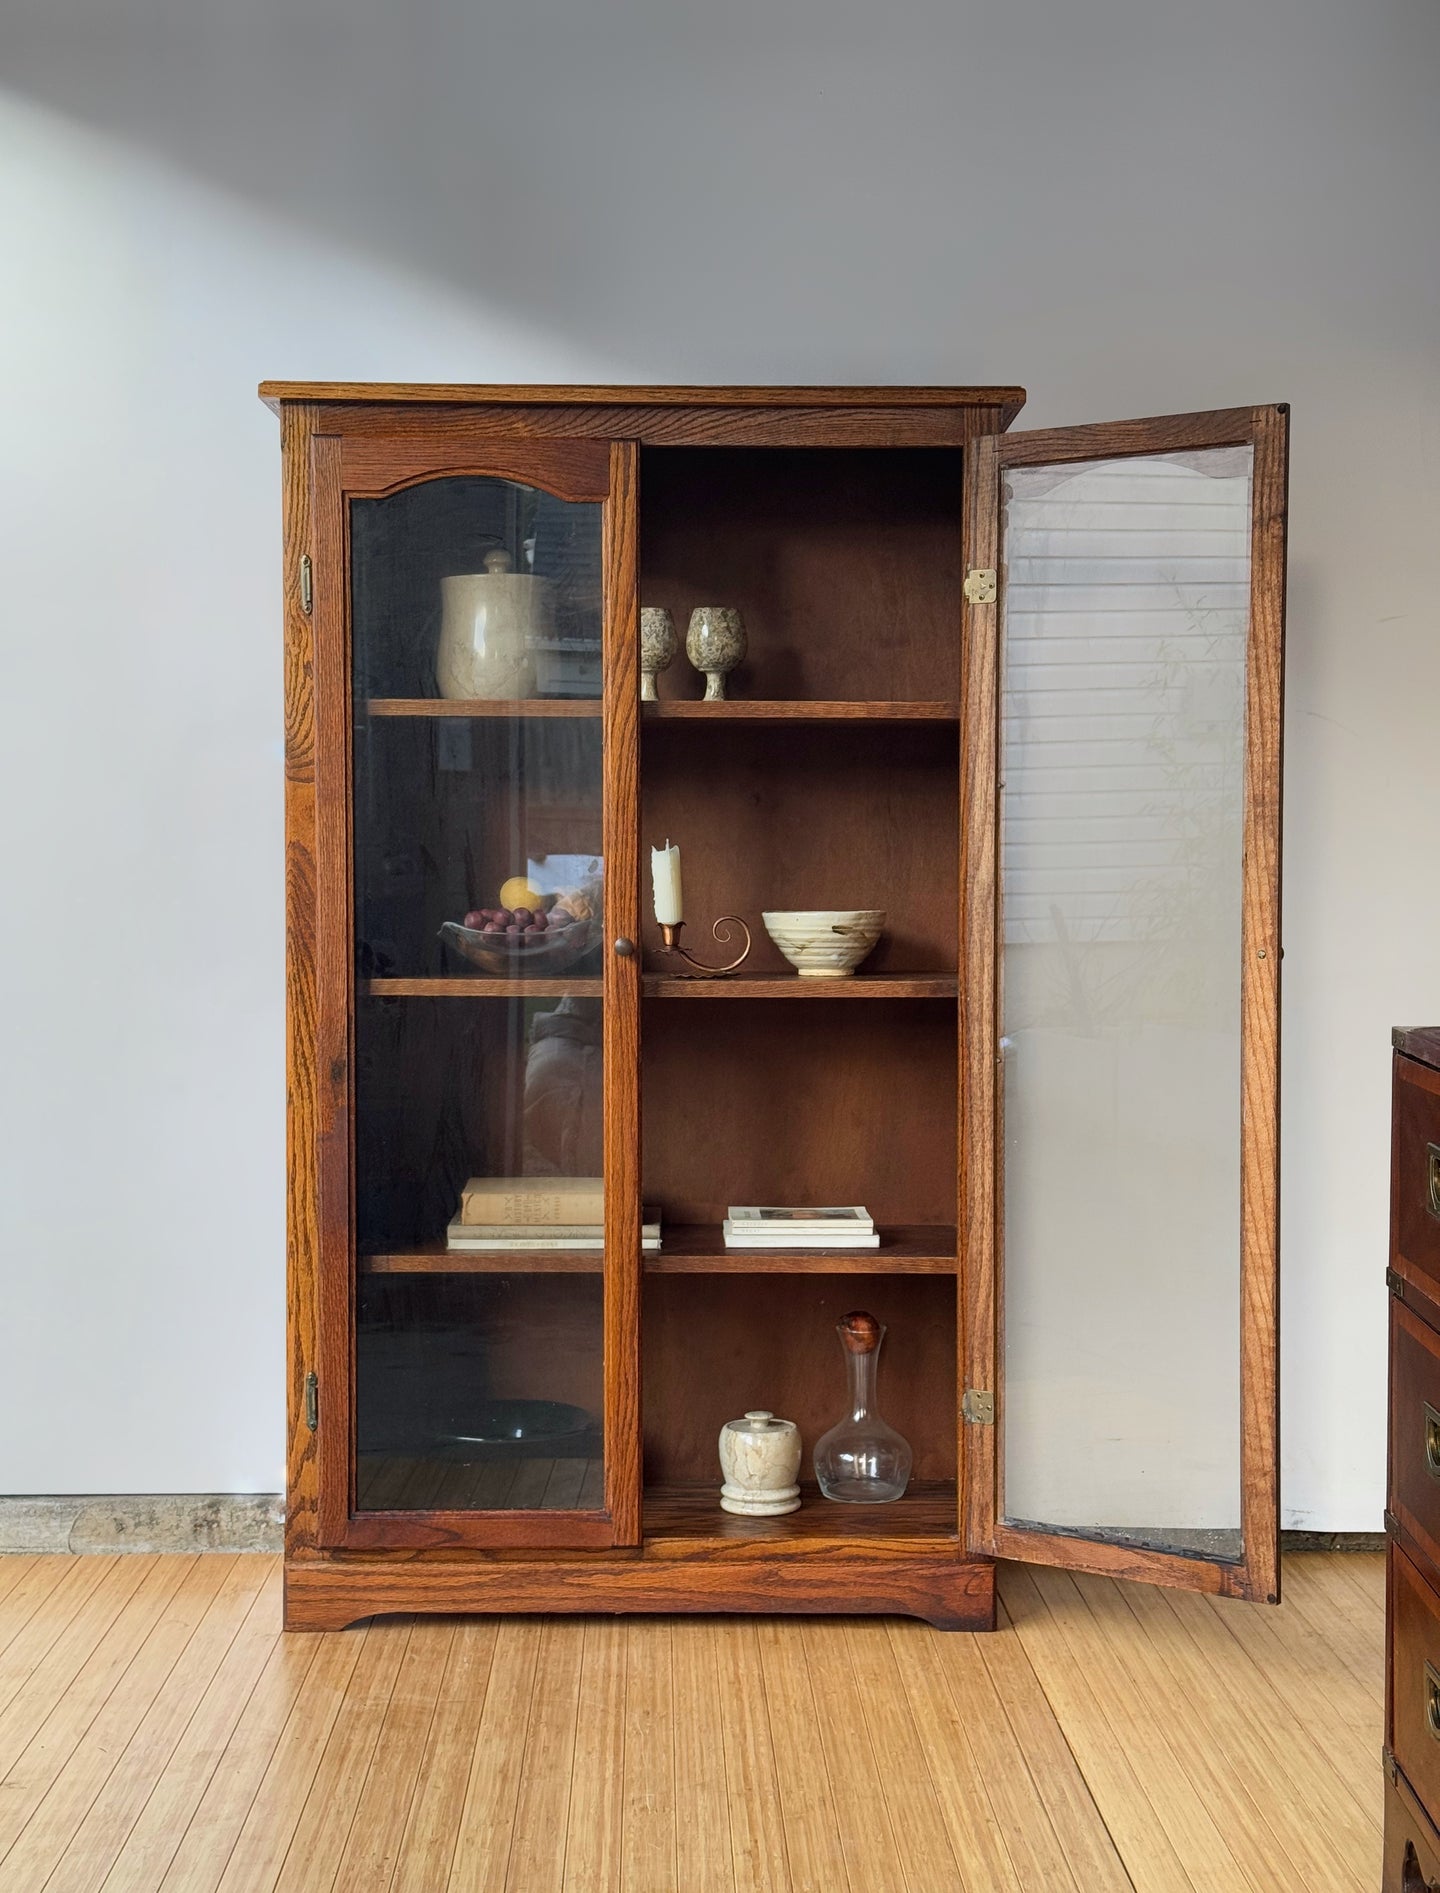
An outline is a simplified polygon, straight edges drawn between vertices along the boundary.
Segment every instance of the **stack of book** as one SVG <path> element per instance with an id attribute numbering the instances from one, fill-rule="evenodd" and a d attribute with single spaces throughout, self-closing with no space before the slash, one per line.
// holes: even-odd
<path id="1" fill-rule="evenodd" d="M 447 1226 L 447 1249 L 526 1252 L 599 1251 L 604 1247 L 603 1181 L 597 1178 L 482 1178 L 471 1178 L 464 1187 L 457 1215 Z M 644 1212 L 642 1247 L 649 1252 L 660 1249 L 660 1211 L 648 1207 Z"/>
<path id="2" fill-rule="evenodd" d="M 722 1226 L 726 1248 L 762 1250 L 879 1248 L 879 1237 L 869 1214 L 863 1206 L 825 1207 L 731 1206 Z"/>

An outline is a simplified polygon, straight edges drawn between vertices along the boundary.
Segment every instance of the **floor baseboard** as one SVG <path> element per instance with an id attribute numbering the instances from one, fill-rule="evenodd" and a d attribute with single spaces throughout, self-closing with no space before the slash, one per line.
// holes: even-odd
<path id="1" fill-rule="evenodd" d="M 283 1501 L 279 1494 L 175 1494 L 0 1497 L 0 1553 L 74 1553 L 278 1552 L 282 1547 Z"/>
<path id="2" fill-rule="evenodd" d="M 283 1502 L 280 1494 L 162 1494 L 19 1497 L 0 1497 L 0 1553 L 56 1553 L 277 1552 L 282 1548 Z M 1325 1551 L 1372 1552 L 1385 1548 L 1384 1532 L 1328 1532 L 1282 1531 L 1282 1552 Z"/>

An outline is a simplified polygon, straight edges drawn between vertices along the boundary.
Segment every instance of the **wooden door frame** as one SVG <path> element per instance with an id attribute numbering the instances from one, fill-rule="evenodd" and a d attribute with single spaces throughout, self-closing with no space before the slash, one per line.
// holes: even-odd
<path id="1" fill-rule="evenodd" d="M 638 449 L 628 440 L 465 439 L 423 426 L 388 438 L 346 436 L 314 408 L 297 412 L 287 435 L 287 757 L 292 759 L 286 824 L 305 844 L 303 865 L 292 842 L 288 880 L 291 1409 L 290 1549 L 536 1548 L 610 1549 L 638 1545 L 640 1532 L 639 1337 L 640 1223 L 638 1078 L 639 959 L 606 952 L 603 976 L 604 1157 L 606 1176 L 604 1287 L 604 1508 L 599 1511 L 355 1512 L 354 974 L 352 676 L 348 517 L 350 499 L 379 497 L 433 479 L 481 475 L 523 481 L 566 499 L 598 501 L 603 505 L 604 687 L 602 810 L 606 938 L 638 936 Z M 318 1427 L 307 1423 L 306 1383 L 312 1371 L 318 1380 Z M 303 557 L 313 559 L 308 608 L 298 571 Z M 304 481 L 292 519 L 288 497 Z"/>
<path id="2" fill-rule="evenodd" d="M 1278 1256 L 1280 868 L 1288 405 L 1274 405 L 979 438 L 971 444 L 966 468 L 965 567 L 998 573 L 998 597 L 966 605 L 962 644 L 960 1320 L 966 1387 L 993 1393 L 994 1424 L 961 1422 L 962 1526 L 971 1551 L 1259 1601 L 1278 1602 Z M 999 806 L 1000 630 L 1004 590 L 1001 476 L 1007 468 L 1243 445 L 1254 447 L 1251 508 L 1251 606 L 1247 650 L 1241 961 L 1241 1152 L 1240 1237 L 1241 1560 L 1233 1563 L 1015 1527 L 1003 1520 L 1003 1086 L 999 1083 L 1002 955 Z"/>

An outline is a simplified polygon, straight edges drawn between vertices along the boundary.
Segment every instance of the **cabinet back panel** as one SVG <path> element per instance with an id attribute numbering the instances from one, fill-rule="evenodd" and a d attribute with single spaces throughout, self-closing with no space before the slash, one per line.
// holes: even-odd
<path id="1" fill-rule="evenodd" d="M 750 654 L 731 680 L 732 694 L 756 698 L 955 699 L 959 693 L 962 456 L 959 449 L 646 449 L 642 454 L 642 604 L 669 607 L 681 637 L 682 651 L 658 682 L 661 698 L 702 694 L 682 650 L 691 609 L 701 604 L 738 606 L 745 615 Z"/>
<path id="2" fill-rule="evenodd" d="M 788 974 L 792 969 L 762 928 L 762 911 L 877 907 L 887 912 L 885 934 L 863 967 L 866 972 L 954 972 L 957 964 L 958 858 L 958 730 L 949 724 L 807 726 L 697 720 L 648 725 L 644 730 L 642 761 L 642 844 L 677 843 L 682 851 L 688 946 L 701 958 L 721 959 L 706 935 L 718 914 L 739 913 L 753 929 L 755 947 L 745 969 L 755 975 Z M 678 970 L 651 950 L 646 970 Z"/>
<path id="3" fill-rule="evenodd" d="M 889 1328 L 881 1355 L 877 1404 L 881 1415 L 904 1434 L 914 1451 L 913 1478 L 923 1481 L 956 1477 L 955 1284 L 949 1277 L 699 1276 L 647 1278 L 643 1296 L 643 1380 L 646 1480 L 650 1483 L 714 1479 L 718 1488 L 718 1434 L 723 1424 L 751 1409 L 766 1408 L 798 1424 L 805 1449 L 801 1478 L 809 1479 L 815 1441 L 843 1415 L 847 1386 L 835 1325 L 848 1311 L 864 1307 Z"/>
<path id="4" fill-rule="evenodd" d="M 644 1192 L 670 1222 L 719 1223 L 731 1204 L 864 1204 L 877 1222 L 954 1224 L 956 1211 L 956 1029 L 954 1001 L 869 1001 L 831 1005 L 779 1000 L 733 1001 L 721 1005 L 659 999 L 646 1002 L 642 1022 Z"/>

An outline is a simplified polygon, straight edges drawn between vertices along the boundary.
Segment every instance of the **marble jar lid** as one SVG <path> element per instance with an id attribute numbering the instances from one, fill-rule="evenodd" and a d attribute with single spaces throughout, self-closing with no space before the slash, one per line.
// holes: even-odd
<path id="1" fill-rule="evenodd" d="M 793 1427 L 794 1422 L 778 1418 L 768 1410 L 749 1410 L 741 1418 L 726 1422 L 725 1430 L 740 1433 L 757 1432 L 776 1432 Z"/>

